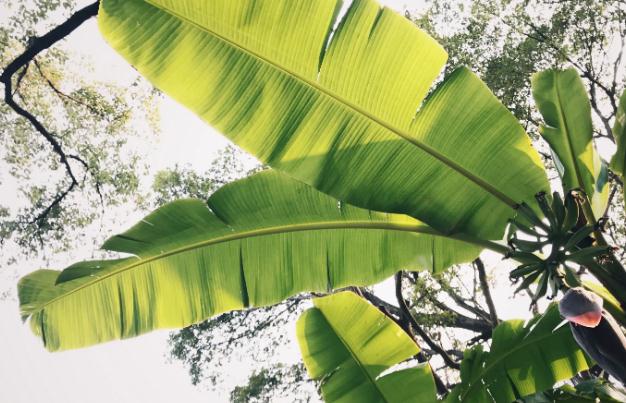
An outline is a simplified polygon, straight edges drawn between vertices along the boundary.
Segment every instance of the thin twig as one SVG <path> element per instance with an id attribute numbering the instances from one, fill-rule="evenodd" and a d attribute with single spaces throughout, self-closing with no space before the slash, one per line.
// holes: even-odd
<path id="1" fill-rule="evenodd" d="M 415 331 L 424 341 L 429 347 L 440 355 L 448 366 L 453 369 L 460 369 L 460 365 L 451 358 L 442 347 L 435 343 L 416 321 L 410 312 L 410 311 L 402 294 L 402 282 L 403 272 L 398 272 L 395 276 L 395 281 L 396 285 L 395 290 L 397 299 L 404 317 L 410 322 L 411 326 Z"/>
<path id="2" fill-rule="evenodd" d="M 51 89 L 62 99 L 71 101 L 82 106 L 86 108 L 94 114 L 104 119 L 108 117 L 93 106 L 76 98 L 71 95 L 65 93 L 59 89 L 45 73 L 37 59 L 33 59 L 33 63 L 34 63 L 40 75 Z"/>

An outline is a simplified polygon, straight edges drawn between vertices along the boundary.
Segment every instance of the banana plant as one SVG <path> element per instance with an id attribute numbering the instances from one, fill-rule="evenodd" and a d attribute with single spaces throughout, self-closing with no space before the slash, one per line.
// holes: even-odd
<path id="1" fill-rule="evenodd" d="M 549 70 L 535 74 L 532 79 L 532 91 L 535 102 L 544 119 L 544 124 L 539 132 L 550 145 L 557 167 L 561 176 L 564 194 L 576 191 L 580 213 L 580 218 L 572 230 L 564 235 L 572 240 L 578 239 L 579 243 L 573 245 L 577 251 L 578 263 L 587 268 L 620 302 L 622 308 L 626 308 L 626 289 L 621 285 L 626 283 L 626 272 L 612 252 L 603 235 L 601 218 L 605 213 L 609 189 L 607 166 L 600 158 L 593 144 L 591 110 L 590 102 L 587 96 L 583 82 L 574 68 L 563 71 Z M 555 219 L 563 209 L 552 209 L 544 207 L 542 211 Z M 616 116 L 616 127 L 617 139 L 622 128 L 623 117 Z M 619 150 L 614 159 L 614 167 L 619 173 L 619 159 L 624 150 Z M 596 254 L 592 248 L 584 248 L 585 239 L 594 243 Z M 564 263 L 561 259 L 552 259 L 557 266 Z M 552 243 L 553 256 L 558 245 Z"/>
<path id="2" fill-rule="evenodd" d="M 297 322 L 297 335 L 304 362 L 310 377 L 320 383 L 322 393 L 326 402 L 375 402 L 433 403 L 437 401 L 434 380 L 428 363 L 414 366 L 397 367 L 404 361 L 414 358 L 420 350 L 413 340 L 392 320 L 372 305 L 351 292 L 343 292 L 313 300 L 314 307 L 304 312 Z"/>
<path id="3" fill-rule="evenodd" d="M 374 212 L 342 203 L 302 183 L 274 171 L 265 171 L 223 187 L 206 201 L 194 199 L 180 200 L 161 207 L 124 233 L 112 237 L 104 243 L 103 250 L 133 255 L 109 260 L 80 262 L 62 271 L 39 270 L 21 279 L 18 287 L 22 316 L 29 319 L 32 329 L 51 351 L 83 347 L 111 340 L 131 337 L 159 328 L 184 327 L 226 311 L 277 303 L 295 294 L 306 291 L 326 292 L 336 288 L 377 283 L 403 268 L 441 270 L 453 264 L 470 261 L 482 250 L 479 246 L 446 237 L 424 224 L 407 216 Z"/>
<path id="4" fill-rule="evenodd" d="M 344 292 L 313 300 L 314 307 L 302 314 L 297 325 L 297 335 L 305 364 L 311 378 L 319 381 L 325 401 L 394 402 L 432 402 L 437 400 L 433 381 L 428 365 L 398 369 L 397 364 L 417 355 L 419 350 L 411 338 L 398 325 L 372 305 L 350 292 Z M 490 352 L 483 351 L 481 345 L 466 351 L 461 367 L 461 384 L 446 398 L 446 402 L 486 403 L 491 402 L 534 401 L 548 394 L 565 396 L 569 389 L 539 393 L 552 388 L 555 384 L 589 368 L 588 360 L 573 339 L 568 327 L 558 327 L 561 320 L 556 304 L 552 304 L 543 315 L 537 316 L 527 323 L 522 320 L 503 321 L 494 331 Z M 606 393 L 619 393 L 602 389 Z"/>
<path id="5" fill-rule="evenodd" d="M 558 327 L 561 320 L 556 303 L 551 305 L 544 314 L 536 317 L 527 323 L 522 320 L 505 321 L 494 330 L 490 351 L 486 352 L 480 345 L 466 351 L 461 366 L 461 384 L 454 389 L 446 399 L 446 403 L 459 402 L 467 403 L 510 402 L 549 389 L 558 382 L 572 378 L 578 373 L 589 368 L 589 363 L 583 352 L 579 349 L 567 326 Z"/>
<path id="6" fill-rule="evenodd" d="M 545 260 L 534 253 L 511 249 L 492 240 L 501 240 L 508 222 L 549 235 L 565 227 L 546 198 L 534 197 L 550 191 L 543 165 L 518 121 L 473 73 L 463 67 L 442 78 L 432 89 L 448 58 L 443 48 L 407 20 L 370 0 L 354 0 L 343 14 L 341 0 L 101 0 L 98 23 L 105 40 L 150 81 L 263 162 L 288 176 L 269 171 L 225 187 L 207 201 L 183 200 L 162 207 L 124 233 L 107 240 L 102 249 L 132 255 L 110 260 L 77 263 L 63 271 L 41 270 L 24 277 L 18 285 L 22 314 L 49 350 L 61 350 L 135 336 L 154 329 L 185 326 L 229 310 L 272 304 L 302 291 L 328 291 L 345 286 L 374 284 L 401 269 L 436 271 L 474 258 L 486 247 L 530 264 Z M 350 297 L 340 296 L 348 310 L 336 309 L 323 300 L 301 320 L 300 333 L 307 366 L 329 400 L 359 395 L 359 390 L 342 383 L 347 378 L 377 392 L 384 402 L 405 396 L 397 383 L 423 384 L 428 368 L 381 373 L 417 351 L 396 333 L 398 355 L 383 348 L 373 331 L 367 320 L 376 320 L 381 332 L 394 327 Z M 553 332 L 558 315 L 553 308 L 526 326 L 520 321 L 505 322 L 496 329 L 490 352 L 476 348 L 467 353 L 461 371 L 463 383 L 454 390 L 449 401 L 507 401 L 547 389 L 588 366 L 565 327 Z M 604 195 L 602 168 L 592 150 L 585 120 L 569 119 L 576 102 L 581 102 L 579 87 L 570 87 L 572 104 L 563 103 L 570 74 L 554 73 L 535 79 L 535 93 L 547 125 L 543 132 L 561 163 L 564 187 L 582 191 L 580 205 L 598 244 L 602 239 L 596 220 Z M 611 292 L 625 275 L 618 262 L 608 269 L 598 262 L 598 255 L 578 246 L 576 252 L 590 253 L 590 261 L 583 262 Z M 389 353 L 387 359 L 369 366 L 368 342 Z M 344 327 L 338 317 L 360 311 L 363 324 Z M 336 357 L 315 349 L 330 342 Z M 613 295 L 626 307 L 626 291 Z M 346 358 L 339 367 L 329 365 L 335 359 Z M 568 229 L 563 236 L 574 237 L 578 233 Z M 570 122 L 584 125 L 572 131 Z"/>
<path id="7" fill-rule="evenodd" d="M 202 2 L 195 0 L 102 0 L 98 21 L 105 39 L 146 78 L 265 163 L 336 198 L 359 207 L 412 216 L 444 234 L 461 234 L 487 240 L 500 240 L 510 219 L 517 217 L 526 222 L 533 213 L 543 215 L 533 195 L 550 190 L 542 164 L 518 121 L 473 73 L 460 67 L 431 89 L 448 56 L 436 42 L 404 18 L 370 0 L 355 0 L 340 18 L 341 0 L 276 0 L 260 2 L 221 0 Z M 542 133 L 550 143 L 562 169 L 565 190 L 581 189 L 585 196 L 581 205 L 590 226 L 607 202 L 606 169 L 592 147 L 590 108 L 583 86 L 574 71 L 549 71 L 534 78 L 534 96 L 547 122 Z M 609 268 L 589 268 L 607 288 L 626 282 L 626 271 L 613 257 Z M 626 292 L 613 289 L 622 306 L 626 306 Z M 595 237 L 602 247 L 606 246 L 598 229 Z M 543 218 L 536 225 L 547 230 Z"/>

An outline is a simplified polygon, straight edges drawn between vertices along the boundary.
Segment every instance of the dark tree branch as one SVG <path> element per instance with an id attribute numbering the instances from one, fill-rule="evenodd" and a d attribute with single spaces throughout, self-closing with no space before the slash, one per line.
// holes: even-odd
<path id="1" fill-rule="evenodd" d="M 70 184 L 64 191 L 60 192 L 46 208 L 32 220 L 28 224 L 34 224 L 43 220 L 49 215 L 51 211 L 63 201 L 67 195 L 73 191 L 76 186 L 79 183 L 73 180 Z"/>
<path id="2" fill-rule="evenodd" d="M 452 318 L 450 323 L 447 322 L 442 325 L 463 329 L 479 333 L 491 334 L 492 329 L 491 324 L 484 320 L 467 317 L 440 303 L 440 304 L 436 306 L 444 311 L 452 314 Z M 362 289 L 363 297 L 369 301 L 383 312 L 389 316 L 402 326 L 399 322 L 403 318 L 403 314 L 400 308 L 381 299 L 369 291 Z M 420 317 L 426 317 L 431 322 L 437 315 L 420 314 Z"/>
<path id="3" fill-rule="evenodd" d="M 413 340 L 417 342 L 417 337 L 413 331 L 410 323 L 400 310 L 399 308 L 386 302 L 364 288 L 360 288 L 360 295 L 369 301 L 402 328 Z M 432 369 L 432 373 L 438 393 L 443 396 L 447 394 L 449 390 L 436 372 Z M 423 349 L 421 350 L 415 358 L 421 363 L 428 363 L 428 358 Z"/>
<path id="4" fill-rule="evenodd" d="M 463 356 L 463 351 L 456 349 L 452 349 L 450 350 L 446 350 L 446 353 L 457 358 L 458 360 L 462 360 L 464 355 Z M 422 351 L 432 356 L 438 354 L 433 350 L 431 350 L 427 348 L 422 348 Z"/>
<path id="5" fill-rule="evenodd" d="M 389 315 L 398 318 L 402 318 L 402 313 L 399 308 L 383 300 L 367 290 L 362 290 L 362 296 L 384 312 Z"/>
<path id="6" fill-rule="evenodd" d="M 78 181 L 69 162 L 69 158 L 56 138 L 35 116 L 16 103 L 13 97 L 12 87 L 13 75 L 21 70 L 16 86 L 16 92 L 30 63 L 39 54 L 70 34 L 84 22 L 98 13 L 99 0 L 74 13 L 70 18 L 41 37 L 33 39 L 27 49 L 13 60 L 4 70 L 0 76 L 0 81 L 4 86 L 4 99 L 7 105 L 19 115 L 26 119 L 35 129 L 52 147 L 53 152 L 57 154 L 71 182 L 65 190 L 57 194 L 52 203 L 41 212 L 31 223 L 35 223 L 42 220 L 76 188 Z"/>
<path id="7" fill-rule="evenodd" d="M 422 329 L 410 312 L 410 311 L 402 294 L 402 282 L 403 272 L 398 272 L 395 276 L 395 287 L 396 297 L 400 306 L 400 309 L 405 319 L 408 320 L 411 326 L 414 330 L 424 341 L 429 347 L 442 357 L 447 366 L 453 369 L 460 369 L 460 365 L 451 358 L 441 346 L 434 342 L 426 332 Z"/>
<path id="8" fill-rule="evenodd" d="M 596 88 L 596 84 L 593 82 L 591 82 L 590 87 L 590 103 L 594 112 L 598 116 L 604 127 L 605 133 L 603 136 L 609 139 L 614 142 L 612 134 L 612 130 L 610 125 L 609 118 L 603 115 L 601 111 L 597 101 Z"/>
<path id="9" fill-rule="evenodd" d="M 481 318 L 487 321 L 490 321 L 490 315 L 482 309 L 477 306 L 473 306 L 471 305 L 459 295 L 454 292 L 453 290 L 448 287 L 447 286 L 444 290 L 453 300 L 458 306 L 466 310 L 475 314 L 479 318 Z"/>
<path id="10" fill-rule="evenodd" d="M 29 68 L 29 64 L 27 64 L 19 71 L 18 76 L 16 82 L 15 89 L 14 89 L 12 94 L 13 96 L 18 92 L 21 85 L 27 73 Z"/>
<path id="11" fill-rule="evenodd" d="M 497 326 L 499 322 L 494 302 L 493 301 L 487 279 L 484 265 L 481 259 L 477 258 L 473 262 L 478 272 L 479 282 L 487 304 L 489 311 L 490 319 L 493 327 Z"/>
<path id="12" fill-rule="evenodd" d="M 10 63 L 4 70 L 0 78 L 0 82 L 11 85 L 11 77 L 21 68 L 25 66 L 31 61 L 40 53 L 66 37 L 86 21 L 98 13 L 99 1 L 96 1 L 73 14 L 70 18 L 41 37 L 35 38 L 27 49 Z"/>
<path id="13" fill-rule="evenodd" d="M 443 312 L 451 313 L 453 316 L 452 323 L 447 324 L 447 325 L 472 331 L 482 333 L 486 333 L 491 334 L 492 329 L 492 325 L 488 319 L 481 318 L 477 319 L 465 316 L 437 299 L 430 297 L 429 301 Z"/>

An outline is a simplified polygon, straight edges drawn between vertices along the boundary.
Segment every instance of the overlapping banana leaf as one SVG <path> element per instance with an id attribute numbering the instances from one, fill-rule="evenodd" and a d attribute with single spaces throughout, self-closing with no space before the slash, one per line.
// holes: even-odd
<path id="1" fill-rule="evenodd" d="M 581 382 L 575 386 L 565 385 L 557 389 L 540 393 L 523 399 L 522 403 L 556 403 L 560 402 L 579 403 L 621 403 L 626 402 L 626 391 L 608 383 L 602 379 L 591 379 Z"/>
<path id="2" fill-rule="evenodd" d="M 532 91 L 536 104 L 544 119 L 545 124 L 541 128 L 540 132 L 542 136 L 549 144 L 556 158 L 555 162 L 562 178 L 564 190 L 583 189 L 591 201 L 595 217 L 599 217 L 603 214 L 607 204 L 609 191 L 607 167 L 601 160 L 593 144 L 593 128 L 591 114 L 591 106 L 583 83 L 575 69 L 571 68 L 563 71 L 555 70 L 548 70 L 535 74 L 532 79 Z"/>
<path id="3" fill-rule="evenodd" d="M 517 120 L 474 74 L 462 67 L 446 78 L 425 102 L 424 98 L 448 57 L 435 41 L 402 17 L 370 0 L 354 0 L 344 17 L 338 20 L 342 0 L 102 0 L 98 18 L 100 29 L 108 42 L 153 84 L 183 104 L 262 161 L 343 201 L 373 210 L 409 214 L 445 233 L 462 232 L 485 239 L 499 239 L 518 202 L 533 202 L 533 194 L 549 188 L 541 162 Z"/>
<path id="4" fill-rule="evenodd" d="M 436 402 L 436 392 L 430 366 L 426 364 L 415 367 L 394 370 L 394 366 L 416 355 L 419 351 L 418 346 L 398 325 L 372 305 L 350 292 L 343 292 L 314 300 L 314 307 L 303 313 L 297 322 L 297 335 L 305 365 L 311 378 L 320 381 L 322 393 L 326 402 L 345 402 L 376 403 L 382 402 L 427 403 Z"/>
<path id="5" fill-rule="evenodd" d="M 521 320 L 511 320 L 503 322 L 494 330 L 491 348 L 489 352 L 484 351 L 480 345 L 466 352 L 461 365 L 461 384 L 453 390 L 446 401 L 450 402 L 477 403 L 510 403 L 517 399 L 550 389 L 558 382 L 571 378 L 579 372 L 588 369 L 588 363 L 585 356 L 572 337 L 568 326 L 562 326 L 555 330 L 561 321 L 557 305 L 553 303 L 543 316 L 537 316 L 526 324 Z"/>
<path id="6" fill-rule="evenodd" d="M 624 92 L 620 99 L 613 129 L 613 136 L 617 146 L 617 150 L 611 161 L 611 169 L 624 178 L 626 175 L 626 92 Z M 626 197 L 626 187 L 624 187 L 624 194 Z"/>
<path id="7" fill-rule="evenodd" d="M 133 254 L 127 258 L 76 263 L 63 271 L 41 270 L 24 277 L 18 285 L 22 313 L 50 350 L 76 348 L 110 340 L 131 337 L 158 328 L 183 327 L 225 311 L 275 303 L 302 291 L 325 291 L 342 286 L 374 284 L 402 268 L 443 268 L 452 264 L 472 260 L 481 249 L 462 242 L 431 235 L 433 229 L 409 217 L 369 211 L 344 204 L 302 183 L 276 172 L 266 171 L 224 187 L 209 198 L 208 203 L 195 199 L 176 201 L 155 211 L 129 230 L 106 241 L 103 249 Z"/>

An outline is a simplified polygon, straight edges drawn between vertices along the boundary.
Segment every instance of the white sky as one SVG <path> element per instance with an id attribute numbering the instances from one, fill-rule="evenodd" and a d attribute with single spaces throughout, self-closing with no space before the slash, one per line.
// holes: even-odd
<path id="1" fill-rule="evenodd" d="M 113 342 L 87 349 L 58 353 L 48 353 L 26 325 L 20 322 L 17 300 L 0 301 L 0 403 L 149 403 L 182 402 L 189 403 L 228 402 L 228 396 L 212 393 L 201 387 L 193 387 L 185 368 L 177 362 L 168 363 L 166 342 L 168 331 L 159 331 L 137 338 L 120 342 Z M 216 152 L 227 144 L 226 140 L 183 107 L 166 98 L 160 105 L 162 134 L 155 144 L 146 145 L 152 172 L 179 164 L 188 164 L 201 171 L 207 168 Z M 95 20 L 91 20 L 72 34 L 66 42 L 66 48 L 95 61 L 94 72 L 99 78 L 122 84 L 134 77 L 132 68 L 107 46 L 98 32 Z M 421 0 L 384 0 L 380 2 L 399 10 L 405 5 L 413 9 L 421 7 Z M 15 278 L 0 275 L 0 290 L 15 287 Z M 233 371 L 233 384 L 241 383 L 251 367 L 245 366 L 242 371 Z M 87 257 L 93 247 L 87 246 L 84 252 Z M 60 262 L 60 268 L 73 262 Z M 8 192 L 0 196 L 4 201 Z M 80 5 L 91 2 L 82 0 Z M 295 348 L 292 354 L 299 354 Z"/>
<path id="2" fill-rule="evenodd" d="M 179 363 L 167 363 L 166 331 L 155 332 L 135 339 L 112 343 L 81 350 L 50 354 L 42 347 L 41 343 L 20 320 L 16 300 L 0 301 L 0 403 L 138 403 L 183 402 L 187 403 L 228 402 L 228 396 L 213 394 L 200 387 L 193 387 L 185 369 Z M 162 134 L 155 143 L 146 145 L 152 172 L 179 164 L 188 164 L 200 171 L 207 169 L 215 152 L 227 144 L 226 140 L 183 107 L 166 98 L 160 104 Z M 67 42 L 67 48 L 95 61 L 94 72 L 87 73 L 121 84 L 133 79 L 134 73 L 130 66 L 106 45 L 98 33 L 95 20 L 91 20 L 71 35 Z M 494 287 L 494 298 L 500 311 L 502 318 L 525 317 L 528 313 L 528 305 L 510 303 L 510 286 L 505 282 Z M 381 2 L 398 10 L 423 8 L 422 0 L 382 0 Z M 251 368 L 242 362 L 240 370 L 235 367 L 226 370 L 233 375 L 233 384 L 240 383 Z M 393 290 L 388 282 L 376 288 L 378 292 L 392 301 Z M 489 267 L 499 265 L 502 270 L 506 269 L 498 256 L 487 254 L 486 262 Z M 15 286 L 15 280 L 0 276 L 0 291 Z M 82 252 L 86 258 L 93 248 L 88 244 Z M 72 263 L 75 257 L 59 263 L 59 268 Z M 294 347 L 291 354 L 299 354 Z"/>

